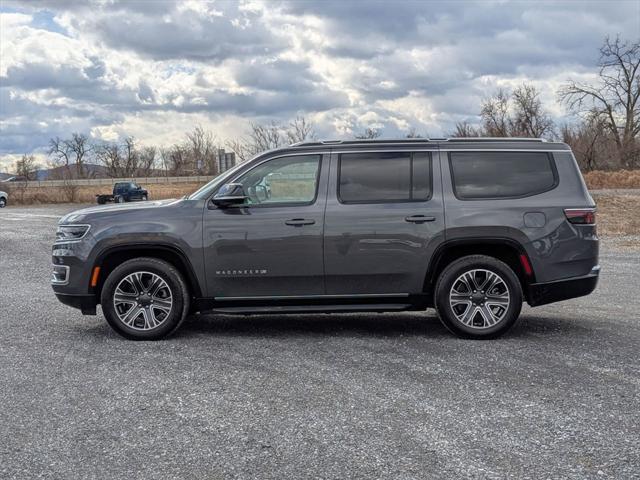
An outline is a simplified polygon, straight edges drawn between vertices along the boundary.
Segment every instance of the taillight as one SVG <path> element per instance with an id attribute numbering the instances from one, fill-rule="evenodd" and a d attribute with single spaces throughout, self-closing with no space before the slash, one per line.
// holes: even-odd
<path id="1" fill-rule="evenodd" d="M 585 208 L 583 209 L 566 209 L 564 210 L 566 217 L 570 223 L 574 224 L 583 225 L 594 225 L 596 222 L 596 208 Z"/>

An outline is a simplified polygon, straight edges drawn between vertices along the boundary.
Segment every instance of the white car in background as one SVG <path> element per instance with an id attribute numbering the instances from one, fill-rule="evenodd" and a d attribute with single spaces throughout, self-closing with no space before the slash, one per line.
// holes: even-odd
<path id="1" fill-rule="evenodd" d="M 7 204 L 8 194 L 2 191 L 0 191 L 0 208 L 4 208 Z"/>

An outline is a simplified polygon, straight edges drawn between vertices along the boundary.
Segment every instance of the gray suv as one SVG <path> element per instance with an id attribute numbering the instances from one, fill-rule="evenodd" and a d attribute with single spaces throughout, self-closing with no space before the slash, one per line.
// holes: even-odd
<path id="1" fill-rule="evenodd" d="M 71 213 L 60 219 L 53 251 L 52 285 L 59 301 L 93 315 L 99 303 L 109 324 L 121 335 L 136 340 L 159 339 L 175 331 L 188 314 L 198 312 L 255 313 L 390 311 L 435 309 L 445 326 L 457 336 L 481 339 L 495 338 L 509 329 L 518 318 L 523 301 L 535 306 L 590 294 L 596 286 L 599 272 L 594 202 L 587 190 L 569 146 L 536 139 L 450 139 L 427 140 L 306 142 L 264 153 L 222 174 L 196 192 L 184 199 L 89 208 Z"/>

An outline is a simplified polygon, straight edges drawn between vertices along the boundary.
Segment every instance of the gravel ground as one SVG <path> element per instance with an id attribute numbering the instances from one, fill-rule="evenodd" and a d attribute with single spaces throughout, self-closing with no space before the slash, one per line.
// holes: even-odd
<path id="1" fill-rule="evenodd" d="M 620 248 L 620 239 L 603 241 L 601 283 L 593 296 L 534 309 L 525 307 L 520 323 L 503 339 L 486 342 L 463 341 L 448 335 L 431 310 L 426 313 L 263 316 L 246 317 L 206 316 L 190 318 L 172 340 L 153 343 L 128 342 L 113 334 L 101 317 L 87 317 L 58 303 L 49 288 L 50 246 L 57 217 L 78 206 L 10 207 L 0 212 L 0 478 L 404 478 L 640 478 L 640 316 L 640 252 L 635 248 Z"/>

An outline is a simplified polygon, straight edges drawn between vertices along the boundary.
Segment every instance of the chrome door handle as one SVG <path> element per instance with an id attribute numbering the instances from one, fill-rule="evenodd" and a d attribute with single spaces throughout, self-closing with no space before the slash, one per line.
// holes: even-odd
<path id="1" fill-rule="evenodd" d="M 315 220 L 309 219 L 305 219 L 298 218 L 294 219 L 286 220 L 285 223 L 286 225 L 298 227 L 298 226 L 311 225 L 315 224 Z"/>
<path id="2" fill-rule="evenodd" d="M 405 221 L 413 223 L 422 223 L 435 221 L 435 217 L 431 216 L 419 215 L 411 215 L 413 216 L 409 216 L 405 217 Z"/>

